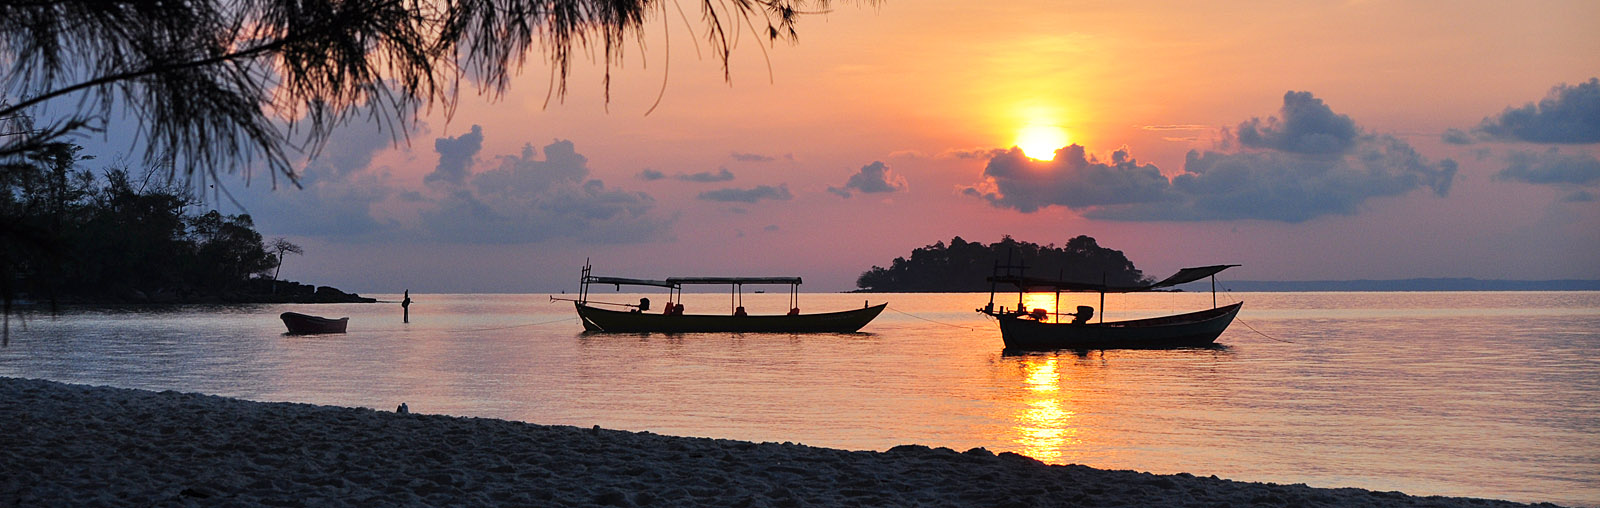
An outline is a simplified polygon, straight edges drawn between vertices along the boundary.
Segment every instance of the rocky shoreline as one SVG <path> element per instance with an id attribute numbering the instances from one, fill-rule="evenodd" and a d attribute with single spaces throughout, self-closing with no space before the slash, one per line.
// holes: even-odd
<path id="1" fill-rule="evenodd" d="M 882 452 L 837 450 L 790 443 L 759 443 L 505 421 L 287 403 L 261 403 L 207 395 L 95 387 L 0 377 L 0 472 L 0 506 L 371 506 L 378 505 L 679 506 L 787 507 L 814 506 L 1089 506 L 1519 507 L 1531 505 L 1483 499 L 1409 496 L 1403 493 L 1243 482 L 1187 474 L 1165 475 L 1045 464 L 1018 454 L 905 445 Z"/>

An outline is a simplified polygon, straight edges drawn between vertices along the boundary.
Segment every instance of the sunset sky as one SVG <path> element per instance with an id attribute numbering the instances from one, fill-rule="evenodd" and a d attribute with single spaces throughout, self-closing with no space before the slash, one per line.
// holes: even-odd
<path id="1" fill-rule="evenodd" d="M 600 274 L 621 276 L 774 275 L 805 277 L 807 291 L 850 290 L 860 272 L 940 240 L 997 241 L 1003 234 L 1046 245 L 1084 233 L 1125 254 L 1150 276 L 1162 277 L 1183 266 L 1242 263 L 1223 277 L 1242 281 L 1470 277 L 1494 279 L 1600 278 L 1600 2 L 1084 2 L 887 1 L 876 5 L 834 4 L 833 12 L 801 20 L 798 44 L 767 46 L 747 32 L 732 58 L 731 82 L 677 13 L 656 21 L 642 46 L 630 46 L 605 102 L 600 62 L 577 65 L 565 101 L 548 100 L 549 72 L 537 56 L 499 99 L 466 94 L 452 119 L 434 112 L 398 146 L 371 125 L 348 126 L 304 170 L 304 189 L 276 188 L 261 175 L 224 182 L 266 237 L 286 236 L 307 251 L 286 260 L 283 277 L 361 292 L 537 292 L 573 290 L 586 257 Z"/>

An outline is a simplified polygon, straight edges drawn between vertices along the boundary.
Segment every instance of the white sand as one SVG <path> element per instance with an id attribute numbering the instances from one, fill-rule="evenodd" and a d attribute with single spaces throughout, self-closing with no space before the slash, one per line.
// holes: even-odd
<path id="1" fill-rule="evenodd" d="M 1528 506 L 1509 502 L 1459 498 L 1413 497 L 1399 493 L 1241 482 L 1202 477 L 1099 470 L 1081 466 L 1050 466 L 1017 454 L 901 446 L 885 452 L 846 451 L 797 445 L 664 436 L 653 434 L 288 403 L 259 403 L 205 395 L 92 387 L 0 377 L 0 506 L 375 506 L 384 505 L 639 506 L 1193 506 Z"/>

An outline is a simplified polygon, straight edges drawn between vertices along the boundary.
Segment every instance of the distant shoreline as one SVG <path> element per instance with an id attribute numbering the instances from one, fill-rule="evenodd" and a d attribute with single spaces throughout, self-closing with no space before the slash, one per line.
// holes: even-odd
<path id="1" fill-rule="evenodd" d="M 1561 279 L 1557 280 L 1509 280 L 1462 278 L 1416 278 L 1412 279 L 1364 280 L 1274 281 L 1218 281 L 1218 290 L 1245 292 L 1404 292 L 1499 291 L 1600 291 L 1600 280 Z M 1210 292 L 1210 282 L 1197 282 L 1178 286 L 1180 290 L 1188 292 Z M 906 291 L 878 291 L 866 289 L 856 289 L 845 292 L 852 293 L 893 293 Z M 986 293 L 986 291 L 968 291 L 972 293 Z"/>
<path id="2" fill-rule="evenodd" d="M 198 305 L 297 304 L 352 303 L 378 303 L 377 299 L 346 292 L 329 286 L 317 286 L 289 281 L 252 280 L 250 285 L 243 288 L 219 293 L 181 292 L 170 290 L 147 292 L 129 288 L 104 291 L 97 294 L 62 295 L 53 302 L 48 298 L 30 298 L 26 294 L 12 301 L 10 305 L 25 306 L 50 305 L 79 306 L 130 305 L 139 306 Z"/>
<path id="3" fill-rule="evenodd" d="M 1469 278 L 1415 278 L 1411 279 L 1377 280 L 1267 281 L 1219 281 L 1218 288 L 1235 291 L 1258 292 L 1383 292 L 1426 291 L 1600 291 L 1600 280 L 1489 280 Z M 1209 290 L 1209 284 L 1197 283 L 1180 287 L 1192 291 Z"/>

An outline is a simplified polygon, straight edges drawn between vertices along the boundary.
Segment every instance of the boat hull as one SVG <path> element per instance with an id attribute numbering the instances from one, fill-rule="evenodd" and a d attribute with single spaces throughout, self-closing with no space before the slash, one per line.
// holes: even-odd
<path id="1" fill-rule="evenodd" d="M 283 312 L 280 316 L 287 328 L 287 333 L 297 335 L 310 334 L 346 333 L 349 317 L 333 319 L 290 312 Z"/>
<path id="2" fill-rule="evenodd" d="M 575 305 L 586 331 L 632 333 L 650 332 L 673 333 L 718 332 L 795 333 L 848 333 L 858 331 L 880 314 L 887 304 L 846 311 L 820 314 L 735 316 L 729 315 L 669 315 L 601 309 L 578 303 Z"/>
<path id="3" fill-rule="evenodd" d="M 1050 323 L 1027 319 L 1015 314 L 997 316 L 1006 350 L 1106 349 L 1142 349 L 1210 346 L 1226 330 L 1242 307 L 1241 302 L 1226 306 L 1192 313 L 1145 319 L 1104 323 Z"/>

